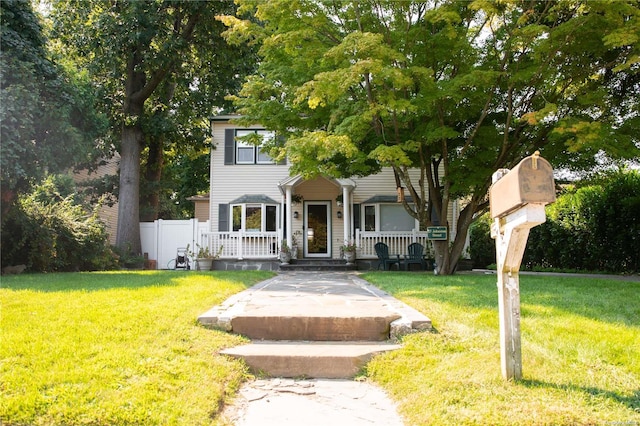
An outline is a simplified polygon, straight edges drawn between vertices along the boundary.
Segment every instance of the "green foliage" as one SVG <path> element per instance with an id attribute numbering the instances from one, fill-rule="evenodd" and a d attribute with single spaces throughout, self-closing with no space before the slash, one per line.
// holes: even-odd
<path id="1" fill-rule="evenodd" d="M 556 202 L 546 207 L 547 221 L 531 230 L 523 260 L 523 267 L 531 270 L 554 269 L 581 271 L 598 271 L 620 273 L 637 273 L 640 269 L 640 195 L 640 172 L 633 170 L 622 170 L 603 175 L 584 186 L 578 187 L 569 186 L 558 198 Z M 484 267 L 495 262 L 495 244 L 490 237 L 488 214 L 476 221 L 472 228 L 471 239 L 471 254 L 477 267 Z"/>
<path id="2" fill-rule="evenodd" d="M 66 70 L 51 60 L 40 21 L 34 12 L 30 2 L 17 0 L 2 0 L 0 8 L 2 18 L 0 66 L 2 70 L 0 77 L 0 88 L 1 92 L 0 115 L 2 142 L 1 168 L 2 204 L 12 201 L 16 193 L 26 191 L 33 182 L 38 182 L 47 173 L 57 173 L 75 165 L 87 162 L 92 156 L 94 149 L 94 140 L 104 129 L 104 120 L 93 108 L 94 90 L 84 74 Z M 3 212 L 11 207 L 3 205 Z"/>
<path id="3" fill-rule="evenodd" d="M 482 216 L 478 217 L 470 227 L 470 255 L 473 262 L 473 267 L 482 269 L 496 263 L 495 241 L 490 236 L 491 219 L 489 214 L 485 212 Z"/>
<path id="4" fill-rule="evenodd" d="M 215 112 L 230 106 L 226 96 L 238 90 L 245 75 L 254 68 L 255 60 L 251 48 L 228 46 L 220 35 L 225 26 L 215 18 L 220 13 L 234 13 L 235 5 L 229 1 L 203 2 L 174 2 L 158 1 L 110 2 L 101 0 L 83 1 L 63 0 L 52 3 L 52 35 L 61 45 L 62 54 L 87 71 L 92 79 L 101 89 L 100 107 L 110 118 L 109 136 L 118 151 L 122 153 L 122 125 L 140 128 L 139 150 L 143 153 L 139 162 L 141 169 L 133 178 L 140 178 L 140 216 L 148 220 L 156 218 L 171 219 L 189 217 L 193 214 L 193 205 L 185 198 L 207 190 L 210 141 L 209 117 Z M 138 217 L 123 217 L 120 222 L 137 221 Z M 138 204 L 138 199 L 124 202 Z M 131 196 L 124 191 L 122 197 Z"/>
<path id="5" fill-rule="evenodd" d="M 455 241 L 444 258 L 459 259 L 471 217 L 483 210 L 493 171 L 511 167 L 537 149 L 555 166 L 582 170 L 593 168 L 602 152 L 611 159 L 638 158 L 640 81 L 637 67 L 639 40 L 634 34 L 640 24 L 640 9 L 635 1 L 530 2 L 526 1 L 378 1 L 336 2 L 275 0 L 268 2 L 239 0 L 241 12 L 252 14 L 259 22 L 226 17 L 228 41 L 259 43 L 260 66 L 234 100 L 246 123 L 259 123 L 288 137 L 288 144 L 276 148 L 289 155 L 294 172 L 307 176 L 319 173 L 343 177 L 368 175 L 391 166 L 400 182 L 412 195 L 416 218 L 428 222 L 434 207 L 441 217 L 447 217 L 450 200 L 467 197 Z M 421 168 L 424 178 L 410 180 L 408 169 Z M 443 265 L 443 273 L 450 273 L 455 265 Z M 335 150 L 337 142 L 348 152 Z M 320 142 L 326 144 L 326 151 L 319 148 Z"/>
<path id="6" fill-rule="evenodd" d="M 116 256 L 108 245 L 108 238 L 104 224 L 98 218 L 97 211 L 89 212 L 75 200 L 73 184 L 69 177 L 49 176 L 42 184 L 36 187 L 32 193 L 21 196 L 16 207 L 10 212 L 3 225 L 1 238 L 3 250 L 2 266 L 25 264 L 28 270 L 38 272 L 97 270 L 110 269 L 116 267 Z"/>

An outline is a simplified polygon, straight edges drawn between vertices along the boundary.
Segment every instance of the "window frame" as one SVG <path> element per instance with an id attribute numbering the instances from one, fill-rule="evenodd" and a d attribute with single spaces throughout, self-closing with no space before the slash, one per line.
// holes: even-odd
<path id="1" fill-rule="evenodd" d="M 278 219 L 279 209 L 277 204 L 263 203 L 240 203 L 238 204 L 230 204 L 229 213 L 230 216 L 231 232 L 277 232 L 278 226 Z M 260 208 L 260 229 L 247 229 L 247 210 Z M 240 209 L 240 227 L 236 229 L 236 223 L 234 220 L 234 210 L 238 208 Z M 269 224 L 268 215 L 269 217 L 270 209 L 275 217 L 272 218 L 275 229 L 271 230 L 268 230 Z"/>
<path id="2" fill-rule="evenodd" d="M 276 164 L 275 160 L 266 153 L 263 152 L 262 147 L 265 140 L 267 140 L 275 138 L 275 132 L 269 131 L 265 129 L 251 129 L 239 128 L 234 130 L 234 142 L 235 164 L 240 165 L 267 165 Z M 263 142 L 257 146 L 237 139 L 240 137 L 244 137 L 251 134 L 258 134 L 263 136 Z M 246 154 L 250 149 L 252 160 L 241 160 L 240 152 L 244 152 Z"/>
<path id="3" fill-rule="evenodd" d="M 418 229 L 419 225 L 418 220 L 414 218 L 409 215 L 414 222 L 413 228 L 409 230 L 389 231 L 382 231 L 381 228 L 382 221 L 381 212 L 381 206 L 384 205 L 393 206 L 398 204 L 394 203 L 368 203 L 361 205 L 362 227 L 364 232 L 408 232 L 413 230 Z M 368 229 L 370 226 L 367 215 L 367 208 L 371 209 L 372 207 L 374 210 L 374 230 Z"/>

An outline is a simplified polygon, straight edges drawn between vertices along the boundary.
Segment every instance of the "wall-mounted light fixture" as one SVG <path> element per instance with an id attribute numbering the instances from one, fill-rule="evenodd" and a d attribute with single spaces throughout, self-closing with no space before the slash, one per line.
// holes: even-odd
<path id="1" fill-rule="evenodd" d="M 293 216 L 296 220 L 297 219 L 299 218 L 299 214 L 296 210 L 293 214 Z"/>
<path id="2" fill-rule="evenodd" d="M 337 217 L 338 219 L 342 219 L 343 216 L 342 211 L 337 211 Z"/>

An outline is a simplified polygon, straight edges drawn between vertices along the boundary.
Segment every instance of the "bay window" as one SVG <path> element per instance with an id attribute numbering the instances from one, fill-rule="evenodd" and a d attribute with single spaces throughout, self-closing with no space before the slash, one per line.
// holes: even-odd
<path id="1" fill-rule="evenodd" d="M 242 230 L 246 232 L 275 232 L 277 229 L 277 206 L 266 204 L 237 204 L 231 206 L 231 214 L 232 230 L 235 232 Z"/>

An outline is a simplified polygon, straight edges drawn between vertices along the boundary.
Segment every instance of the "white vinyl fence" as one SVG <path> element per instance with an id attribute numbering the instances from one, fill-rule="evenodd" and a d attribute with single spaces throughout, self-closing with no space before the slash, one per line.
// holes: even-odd
<path id="1" fill-rule="evenodd" d="M 147 255 L 149 260 L 157 260 L 157 269 L 175 269 L 175 259 L 179 248 L 185 249 L 188 245 L 192 251 L 195 251 L 195 244 L 199 243 L 201 234 L 209 230 L 209 221 L 205 222 L 199 222 L 198 219 L 180 220 L 159 220 L 152 222 L 146 222 L 140 223 L 142 253 Z"/>

